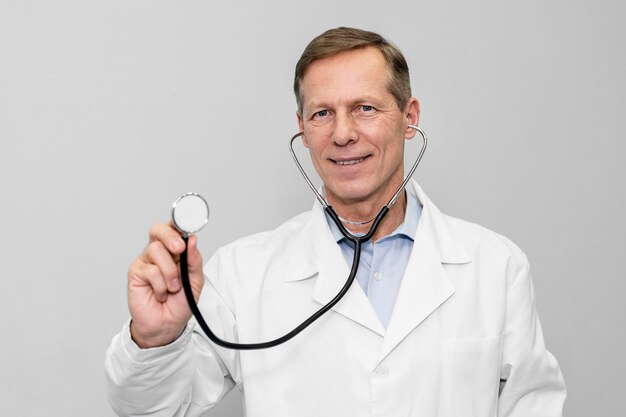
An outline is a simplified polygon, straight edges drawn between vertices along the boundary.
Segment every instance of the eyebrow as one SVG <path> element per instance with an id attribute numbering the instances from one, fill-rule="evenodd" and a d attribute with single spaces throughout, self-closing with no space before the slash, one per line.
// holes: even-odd
<path id="1" fill-rule="evenodd" d="M 357 104 L 366 102 L 367 103 L 380 103 L 381 100 L 375 97 L 370 95 L 371 96 L 362 96 L 358 98 L 354 99 L 349 102 L 349 106 L 353 106 Z M 324 101 L 319 101 L 321 102 L 303 103 L 303 111 L 313 108 L 328 108 L 333 107 L 329 105 Z"/>

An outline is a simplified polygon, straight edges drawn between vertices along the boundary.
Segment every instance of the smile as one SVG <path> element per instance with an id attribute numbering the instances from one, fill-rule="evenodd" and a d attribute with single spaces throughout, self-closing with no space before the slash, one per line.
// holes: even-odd
<path id="1" fill-rule="evenodd" d="M 349 165 L 354 165 L 359 163 L 365 160 L 367 158 L 365 157 L 356 159 L 336 160 L 332 160 L 338 165 L 344 165 L 342 166 Z"/>

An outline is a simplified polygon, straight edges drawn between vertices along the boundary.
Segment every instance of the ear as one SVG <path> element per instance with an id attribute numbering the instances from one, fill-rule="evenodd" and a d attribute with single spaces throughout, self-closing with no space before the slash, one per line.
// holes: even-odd
<path id="1" fill-rule="evenodd" d="M 304 132 L 304 126 L 303 119 L 301 113 L 297 111 L 296 113 L 297 117 L 299 132 Z M 309 146 L 307 139 L 305 135 L 302 135 L 302 140 L 303 144 L 307 149 Z"/>
<path id="2" fill-rule="evenodd" d="M 405 112 L 407 124 L 417 126 L 419 122 L 420 112 L 420 105 L 418 100 L 413 96 L 408 102 L 405 108 Z M 412 139 L 416 133 L 415 129 L 411 128 L 407 126 L 405 133 L 405 139 Z"/>

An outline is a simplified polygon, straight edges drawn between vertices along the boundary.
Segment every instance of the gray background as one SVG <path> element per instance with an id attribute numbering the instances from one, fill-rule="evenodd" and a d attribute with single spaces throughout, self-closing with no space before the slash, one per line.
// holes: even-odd
<path id="1" fill-rule="evenodd" d="M 411 66 L 413 88 L 423 107 L 421 125 L 429 135 L 430 146 L 416 177 L 442 211 L 477 222 L 512 238 L 530 257 L 547 345 L 560 361 L 568 387 L 567 416 L 614 416 L 623 414 L 624 336 L 624 177 L 626 86 L 624 3 L 619 1 L 421 1 L 383 2 L 377 1 L 249 2 L 77 1 L 1 1 L 0 6 L 0 179 L 1 183 L 0 416 L 113 416 L 104 397 L 103 356 L 108 343 L 127 318 L 125 279 L 127 266 L 144 245 L 150 223 L 167 219 L 169 206 L 180 193 L 191 190 L 206 194 L 212 207 L 212 220 L 201 236 L 205 258 L 219 246 L 241 236 L 270 228 L 311 206 L 313 199 L 288 157 L 287 141 L 297 128 L 291 86 L 294 65 L 307 42 L 325 29 L 345 24 L 379 31 L 402 48 Z M 240 416 L 239 394 L 232 394 L 212 415 Z"/>

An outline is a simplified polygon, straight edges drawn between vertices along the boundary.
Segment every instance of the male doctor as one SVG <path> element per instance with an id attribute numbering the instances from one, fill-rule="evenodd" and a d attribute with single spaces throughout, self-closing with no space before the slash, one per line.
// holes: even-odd
<path id="1" fill-rule="evenodd" d="M 509 240 L 479 226 L 442 214 L 414 181 L 393 206 L 370 243 L 365 244 L 357 280 L 343 300 L 310 327 L 290 341 L 275 348 L 253 351 L 234 351 L 215 346 L 195 327 L 181 287 L 178 262 L 184 247 L 181 237 L 168 223 L 152 227 L 149 244 L 128 269 L 128 298 L 131 320 L 113 340 L 106 357 L 106 376 L 109 400 L 118 415 L 202 416 L 235 386 L 242 390 L 247 416 L 338 416 L 560 417 L 566 390 L 556 359 L 546 350 L 534 302 L 528 263 L 524 254 Z M 297 120 L 314 165 L 322 180 L 325 197 L 353 233 L 367 233 L 372 219 L 403 183 L 403 142 L 414 137 L 420 111 L 418 101 L 411 96 L 408 67 L 400 51 L 376 33 L 340 27 L 326 32 L 311 41 L 297 64 L 294 85 L 298 105 Z M 253 235 L 219 249 L 204 268 L 193 236 L 189 243 L 189 269 L 193 290 L 200 308 L 215 333 L 223 339 L 245 343 L 263 342 L 281 336 L 329 301 L 341 288 L 348 274 L 353 249 L 316 202 L 311 211 L 296 216 L 273 231 Z"/>

